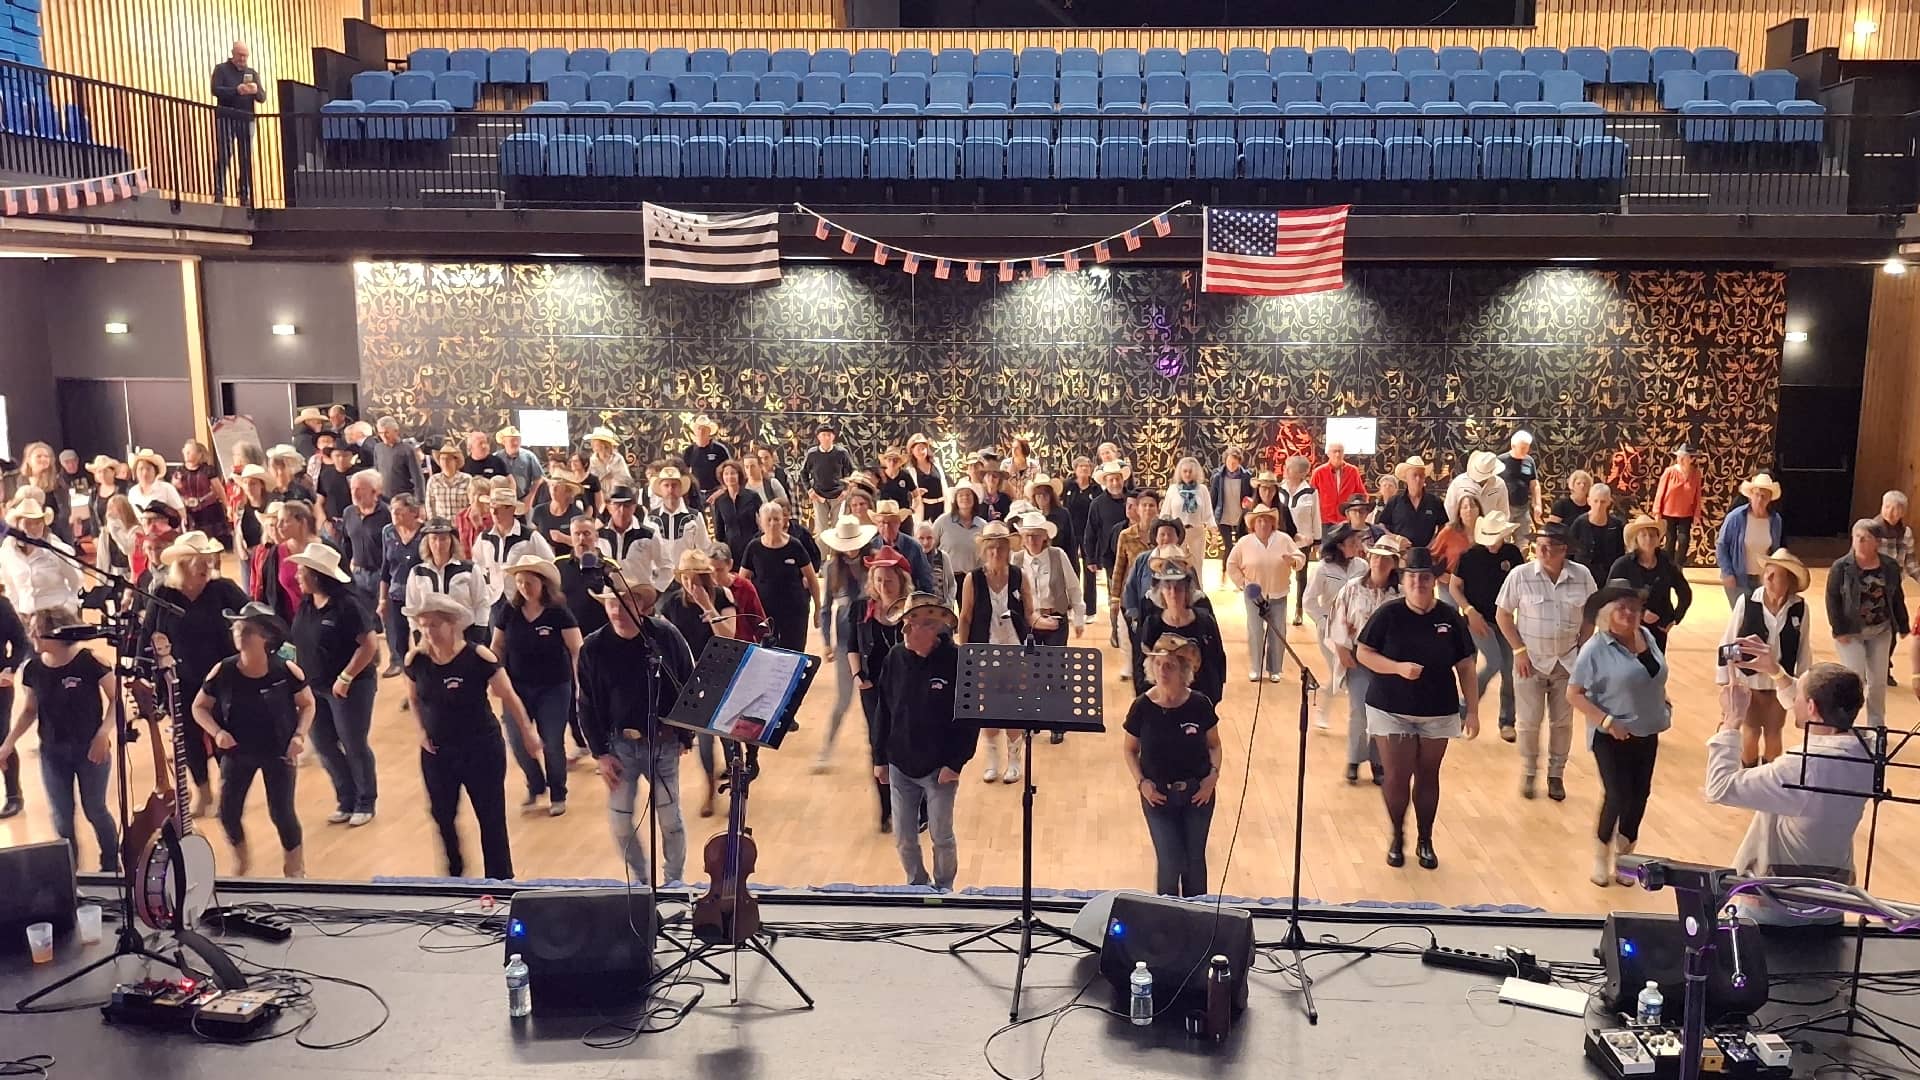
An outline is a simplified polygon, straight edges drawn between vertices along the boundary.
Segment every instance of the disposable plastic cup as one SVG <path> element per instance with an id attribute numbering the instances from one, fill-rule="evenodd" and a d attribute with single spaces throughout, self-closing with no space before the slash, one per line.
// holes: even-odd
<path id="1" fill-rule="evenodd" d="M 101 942 L 103 937 L 103 912 L 101 906 L 94 904 L 85 904 L 76 908 L 76 921 L 79 940 L 82 944 L 92 945 Z"/>
<path id="2" fill-rule="evenodd" d="M 33 963 L 38 964 L 50 963 L 53 958 L 53 928 L 50 922 L 31 923 L 26 930 L 27 939 Z"/>

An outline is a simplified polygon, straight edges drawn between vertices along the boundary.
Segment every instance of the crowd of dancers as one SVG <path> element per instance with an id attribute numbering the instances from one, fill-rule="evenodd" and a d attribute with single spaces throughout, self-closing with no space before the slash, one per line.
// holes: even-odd
<path id="1" fill-rule="evenodd" d="M 1546 491 L 1531 434 L 1515 431 L 1505 454 L 1476 449 L 1444 485 L 1418 455 L 1368 481 L 1338 441 L 1266 469 L 1242 448 L 1224 448 L 1214 468 L 1185 456 L 1162 485 L 1148 483 L 1113 442 L 1046 470 L 1024 438 L 944 463 L 924 433 L 858 461 L 829 421 L 790 472 L 767 446 L 729 447 L 710 418 L 694 419 L 688 444 L 642 458 L 601 426 L 574 452 L 533 453 L 512 427 L 421 447 L 390 420 L 304 409 L 288 445 L 240 448 L 226 470 L 191 441 L 175 465 L 148 449 L 123 462 L 30 445 L 4 491 L 11 538 L 0 544 L 0 703 L 14 719 L 1 747 L 8 817 L 21 809 L 18 740 L 35 727 L 54 827 L 72 841 L 77 798 L 108 870 L 119 861 L 106 800 L 117 675 L 62 633 L 91 608 L 143 605 L 142 648 L 175 677 L 196 815 L 218 815 L 244 874 L 252 865 L 241 813 L 259 775 L 288 876 L 305 872 L 294 782 L 310 743 L 336 796 L 328 825 L 362 827 L 379 813 L 372 731 L 380 680 L 405 678 L 405 708 L 419 725 L 420 775 L 452 876 L 469 872 L 455 825 L 463 798 L 478 822 L 485 877 L 514 877 L 507 822 L 509 755 L 526 782 L 522 812 L 567 813 L 570 765 L 589 757 L 606 786 L 613 843 L 637 875 L 652 872 L 636 804 L 644 788 L 658 820 L 665 881 L 685 873 L 680 756 L 697 749 L 704 785 L 689 801 L 713 815 L 724 770 L 711 739 L 659 724 L 704 646 L 716 636 L 824 654 L 833 688 L 817 768 L 824 768 L 856 697 L 866 728 L 880 831 L 893 833 L 908 882 L 951 889 L 958 868 L 954 799 L 976 756 L 983 782 L 1018 783 L 1022 732 L 969 729 L 952 718 L 959 643 L 1065 645 L 1101 621 L 1136 697 L 1125 714 L 1122 758 L 1138 787 L 1163 894 L 1208 892 L 1207 841 L 1225 756 L 1217 725 L 1230 682 L 1225 643 L 1202 575 L 1218 537 L 1219 593 L 1238 594 L 1247 619 L 1246 680 L 1282 680 L 1287 629 L 1310 619 L 1328 672 L 1314 722 L 1330 730 L 1326 699 L 1345 695 L 1347 782 L 1381 786 L 1391 867 L 1405 864 L 1410 809 L 1416 863 L 1432 870 L 1442 762 L 1450 741 L 1481 732 L 1483 694 L 1501 681 L 1492 720 L 1516 750 L 1519 797 L 1564 800 L 1577 713 L 1602 785 L 1591 880 L 1603 886 L 1637 841 L 1670 715 L 1666 639 L 1693 604 L 1684 568 L 1704 492 L 1693 449 L 1678 446 L 1650 501 L 1630 515 L 1610 487 L 1575 469 L 1562 496 Z M 1841 664 L 1813 662 L 1807 567 L 1783 545 L 1778 482 L 1756 474 L 1717 530 L 1716 565 L 1731 606 L 1716 677 L 1727 689 L 1707 787 L 1715 799 L 1760 810 L 1743 857 L 1835 875 L 1850 873 L 1854 801 L 1783 796 L 1782 733 L 1790 715 L 1812 740 L 1883 722 L 1892 644 L 1909 629 L 1901 579 L 1920 576 L 1903 495 L 1890 492 L 1828 574 L 1825 609 Z M 128 576 L 164 605 L 91 581 L 74 555 Z"/>

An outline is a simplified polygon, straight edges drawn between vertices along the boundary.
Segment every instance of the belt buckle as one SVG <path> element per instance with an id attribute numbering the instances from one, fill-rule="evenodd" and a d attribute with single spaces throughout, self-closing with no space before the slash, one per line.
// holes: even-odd
<path id="1" fill-rule="evenodd" d="M 1181 792 L 1188 790 L 1191 785 L 1189 781 L 1176 781 L 1168 783 L 1165 787 L 1168 791 Z"/>

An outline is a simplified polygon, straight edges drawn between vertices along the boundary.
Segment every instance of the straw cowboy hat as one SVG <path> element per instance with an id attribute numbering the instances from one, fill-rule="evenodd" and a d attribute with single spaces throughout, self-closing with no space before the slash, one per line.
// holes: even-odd
<path id="1" fill-rule="evenodd" d="M 1161 658 L 1172 658 L 1184 661 L 1190 670 L 1197 670 L 1201 663 L 1201 653 L 1198 644 L 1192 640 L 1179 634 L 1165 633 L 1155 640 L 1143 656 Z"/>
<path id="2" fill-rule="evenodd" d="M 604 589 L 591 593 L 593 598 L 604 603 L 629 598 L 633 599 L 636 607 L 643 611 L 649 610 L 659 597 L 659 590 L 649 582 L 642 582 L 631 581 L 623 577 L 609 577 Z"/>
<path id="3" fill-rule="evenodd" d="M 1365 548 L 1365 555 L 1372 556 L 1390 557 L 1397 560 L 1405 557 L 1405 548 L 1403 539 L 1393 534 L 1384 534 Z"/>
<path id="4" fill-rule="evenodd" d="M 457 529 L 453 522 L 443 517 L 435 517 L 427 520 L 421 527 L 420 531 L 422 535 L 452 535 L 457 534 Z"/>
<path id="5" fill-rule="evenodd" d="M 888 446 L 878 454 L 878 460 L 883 464 L 889 461 L 894 461 L 904 464 L 908 458 L 904 449 L 898 446 Z"/>
<path id="6" fill-rule="evenodd" d="M 1768 566 L 1779 566 L 1789 571 L 1795 578 L 1799 591 L 1804 591 L 1810 586 L 1810 572 L 1799 557 L 1783 547 L 1775 550 L 1761 561 L 1762 572 Z"/>
<path id="7" fill-rule="evenodd" d="M 1256 489 L 1263 486 L 1279 487 L 1281 483 L 1280 478 L 1270 471 L 1264 470 L 1256 474 L 1252 482 Z"/>
<path id="8" fill-rule="evenodd" d="M 878 533 L 877 526 L 863 522 L 853 514 L 841 514 L 831 529 L 821 532 L 816 538 L 820 544 L 834 551 L 845 554 L 864 549 Z"/>
<path id="9" fill-rule="evenodd" d="M 696 432 L 703 430 L 715 433 L 719 432 L 719 426 L 710 416 L 702 415 L 694 418 L 690 424 L 690 428 Z"/>
<path id="10" fill-rule="evenodd" d="M 515 507 L 519 506 L 519 501 L 512 487 L 506 488 L 497 488 L 491 491 L 487 499 L 489 506 L 502 507 Z"/>
<path id="11" fill-rule="evenodd" d="M 1468 476 L 1476 482 L 1483 483 L 1504 472 L 1504 466 L 1499 460 L 1498 456 L 1489 451 L 1478 450 L 1470 453 L 1465 471 Z"/>
<path id="12" fill-rule="evenodd" d="M 327 423 L 327 415 L 318 407 L 309 406 L 300 409 L 292 421 L 296 425 L 312 422 Z"/>
<path id="13" fill-rule="evenodd" d="M 123 463 L 104 454 L 97 454 L 95 458 L 87 464 L 86 469 L 89 473 L 97 473 L 109 469 L 113 470 L 117 476 L 126 468 Z"/>
<path id="14" fill-rule="evenodd" d="M 508 574 L 536 573 L 547 580 L 556 590 L 562 588 L 560 573 L 555 563 L 551 559 L 530 552 L 522 554 L 504 568 Z"/>
<path id="15" fill-rule="evenodd" d="M 289 557 L 291 561 L 297 565 L 342 582 L 351 583 L 351 576 L 340 564 L 340 552 L 323 542 L 317 540 L 310 543 L 300 552 Z"/>
<path id="16" fill-rule="evenodd" d="M 42 504 L 40 500 L 30 497 L 20 500 L 7 508 L 3 519 L 10 525 L 26 519 L 38 519 L 44 522 L 50 522 L 55 515 L 53 509 Z"/>
<path id="17" fill-rule="evenodd" d="M 1123 477 L 1128 476 L 1130 471 L 1124 463 L 1117 461 L 1109 461 L 1101 464 L 1094 470 L 1096 479 L 1111 475 L 1117 475 Z"/>
<path id="18" fill-rule="evenodd" d="M 1494 510 L 1482 514 L 1475 523 L 1474 541 L 1483 544 L 1504 542 L 1518 530 L 1518 524 L 1510 521 L 1506 512 Z"/>
<path id="19" fill-rule="evenodd" d="M 886 614 L 887 621 L 898 624 L 917 612 L 927 609 L 936 612 L 949 629 L 957 629 L 959 618 L 942 598 L 930 592 L 914 592 L 894 603 Z"/>
<path id="20" fill-rule="evenodd" d="M 1663 524 L 1651 516 L 1645 514 L 1636 517 L 1625 525 L 1623 531 L 1624 545 L 1628 551 L 1633 551 L 1636 535 L 1641 532 L 1651 532 L 1659 539 L 1665 530 Z"/>
<path id="21" fill-rule="evenodd" d="M 521 438 L 521 434 L 518 428 L 512 425 L 508 425 L 496 431 L 494 436 L 496 441 L 503 441 L 509 438 Z"/>
<path id="22" fill-rule="evenodd" d="M 711 574 L 714 569 L 712 559 L 706 552 L 690 548 L 680 553 L 676 567 L 676 573 L 685 574 Z"/>
<path id="23" fill-rule="evenodd" d="M 570 488 L 576 491 L 584 491 L 584 479 L 570 472 L 562 470 L 555 470 L 547 474 L 547 479 L 550 485 L 557 488 Z"/>
<path id="24" fill-rule="evenodd" d="M 1253 519 L 1261 517 L 1271 517 L 1277 525 L 1280 514 L 1278 507 L 1266 504 L 1260 504 L 1244 510 L 1242 517 L 1243 523 L 1250 527 Z"/>
<path id="25" fill-rule="evenodd" d="M 1394 467 L 1393 473 L 1396 478 L 1404 482 L 1408 473 L 1417 469 L 1425 476 L 1431 476 L 1431 468 L 1420 455 L 1415 454 Z"/>
<path id="26" fill-rule="evenodd" d="M 976 546 L 983 547 L 993 543 L 1010 543 L 1012 535 L 1011 531 L 1003 521 L 993 521 L 985 524 L 975 538 Z"/>
<path id="27" fill-rule="evenodd" d="M 619 446 L 619 438 L 603 425 L 594 427 L 585 437 L 585 441 L 589 443 L 603 442 L 615 447 Z"/>
<path id="28" fill-rule="evenodd" d="M 909 454 L 916 445 L 925 445 L 931 449 L 934 445 L 930 437 L 923 432 L 915 432 L 906 439 L 905 446 Z"/>
<path id="29" fill-rule="evenodd" d="M 654 494 L 660 494 L 660 485 L 670 481 L 680 484 L 680 491 L 684 494 L 686 487 L 686 478 L 677 467 L 667 466 L 660 469 L 651 482 L 650 489 Z"/>
<path id="30" fill-rule="evenodd" d="M 471 621 L 474 614 L 462 603 L 447 593 L 427 592 L 418 603 L 405 608 L 402 613 L 411 620 L 430 615 L 441 615 L 451 617 L 463 623 Z"/>
<path id="31" fill-rule="evenodd" d="M 1027 485 L 1025 490 L 1029 498 L 1036 487 L 1043 485 L 1051 487 L 1057 499 L 1064 492 L 1064 478 L 1054 477 L 1044 473 L 1037 473 Z"/>
<path id="32" fill-rule="evenodd" d="M 1765 472 L 1760 472 L 1748 481 L 1742 483 L 1739 488 L 1740 494 L 1751 499 L 1755 490 L 1764 490 L 1768 492 L 1771 499 L 1778 500 L 1781 496 L 1781 485 Z"/>
<path id="33" fill-rule="evenodd" d="M 1191 573 L 1191 564 L 1184 549 L 1175 545 L 1167 545 L 1152 550 L 1148 563 L 1152 579 L 1158 581 L 1189 580 Z"/>
<path id="34" fill-rule="evenodd" d="M 249 463 L 242 467 L 238 477 L 241 481 L 254 480 L 267 481 L 269 477 L 267 470 L 261 465 L 253 463 Z"/>
<path id="35" fill-rule="evenodd" d="M 878 501 L 868 515 L 870 519 L 877 523 L 884 520 L 905 521 L 913 516 L 912 510 L 901 506 L 896 500 L 888 499 L 883 499 Z"/>
<path id="36" fill-rule="evenodd" d="M 218 541 L 212 539 L 200 530 L 192 530 L 182 534 L 160 553 L 160 561 L 167 566 L 189 557 L 216 556 L 224 553 L 225 547 Z"/>
<path id="37" fill-rule="evenodd" d="M 1037 531 L 1044 532 L 1050 540 L 1058 535 L 1058 526 L 1036 510 L 1031 510 L 1015 517 L 1015 526 L 1020 532 Z"/>
<path id="38" fill-rule="evenodd" d="M 143 448 L 136 450 L 129 460 L 129 470 L 135 469 L 143 462 L 151 464 L 161 473 L 166 473 L 167 463 L 163 455 L 151 449 Z"/>
<path id="39" fill-rule="evenodd" d="M 444 458 L 451 457 L 463 462 L 467 453 L 462 446 L 452 441 L 445 441 L 434 452 L 435 458 Z"/>

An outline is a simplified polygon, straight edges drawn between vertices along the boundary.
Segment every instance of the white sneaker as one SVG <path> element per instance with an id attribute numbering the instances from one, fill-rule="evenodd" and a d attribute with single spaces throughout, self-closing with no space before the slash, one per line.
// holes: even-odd
<path id="1" fill-rule="evenodd" d="M 1276 684 L 1282 682 L 1282 675 L 1277 672 L 1268 675 L 1269 681 Z"/>
<path id="2" fill-rule="evenodd" d="M 550 817 L 555 817 L 562 816 L 566 813 L 567 805 L 565 801 L 550 802 L 548 813 Z"/>
<path id="3" fill-rule="evenodd" d="M 355 812 L 346 818 L 346 823 L 351 827 L 360 827 L 370 823 L 374 817 L 374 812 Z"/>
<path id="4" fill-rule="evenodd" d="M 1247 681 L 1251 683 L 1258 683 L 1262 677 L 1261 673 L 1257 671 L 1249 671 L 1247 677 Z"/>
<path id="5" fill-rule="evenodd" d="M 337 811 L 328 815 L 325 820 L 327 824 L 342 824 L 349 823 L 353 815 L 346 811 Z"/>
<path id="6" fill-rule="evenodd" d="M 1001 782 L 1009 784 L 1016 783 L 1021 779 L 1022 771 L 1020 764 L 1016 761 L 1009 764 L 1001 776 Z"/>
<path id="7" fill-rule="evenodd" d="M 589 755 L 589 751 L 584 747 L 575 746 L 570 749 L 568 753 L 568 758 L 569 763 L 574 763 L 586 759 Z"/>
<path id="8" fill-rule="evenodd" d="M 1000 746 L 997 742 L 989 740 L 986 744 L 987 763 L 982 775 L 983 782 L 994 782 L 1000 778 L 1001 762 Z"/>
<path id="9" fill-rule="evenodd" d="M 1330 725 L 1323 706 L 1316 701 L 1313 707 L 1314 722 L 1316 729 L 1323 731 L 1329 730 Z"/>

